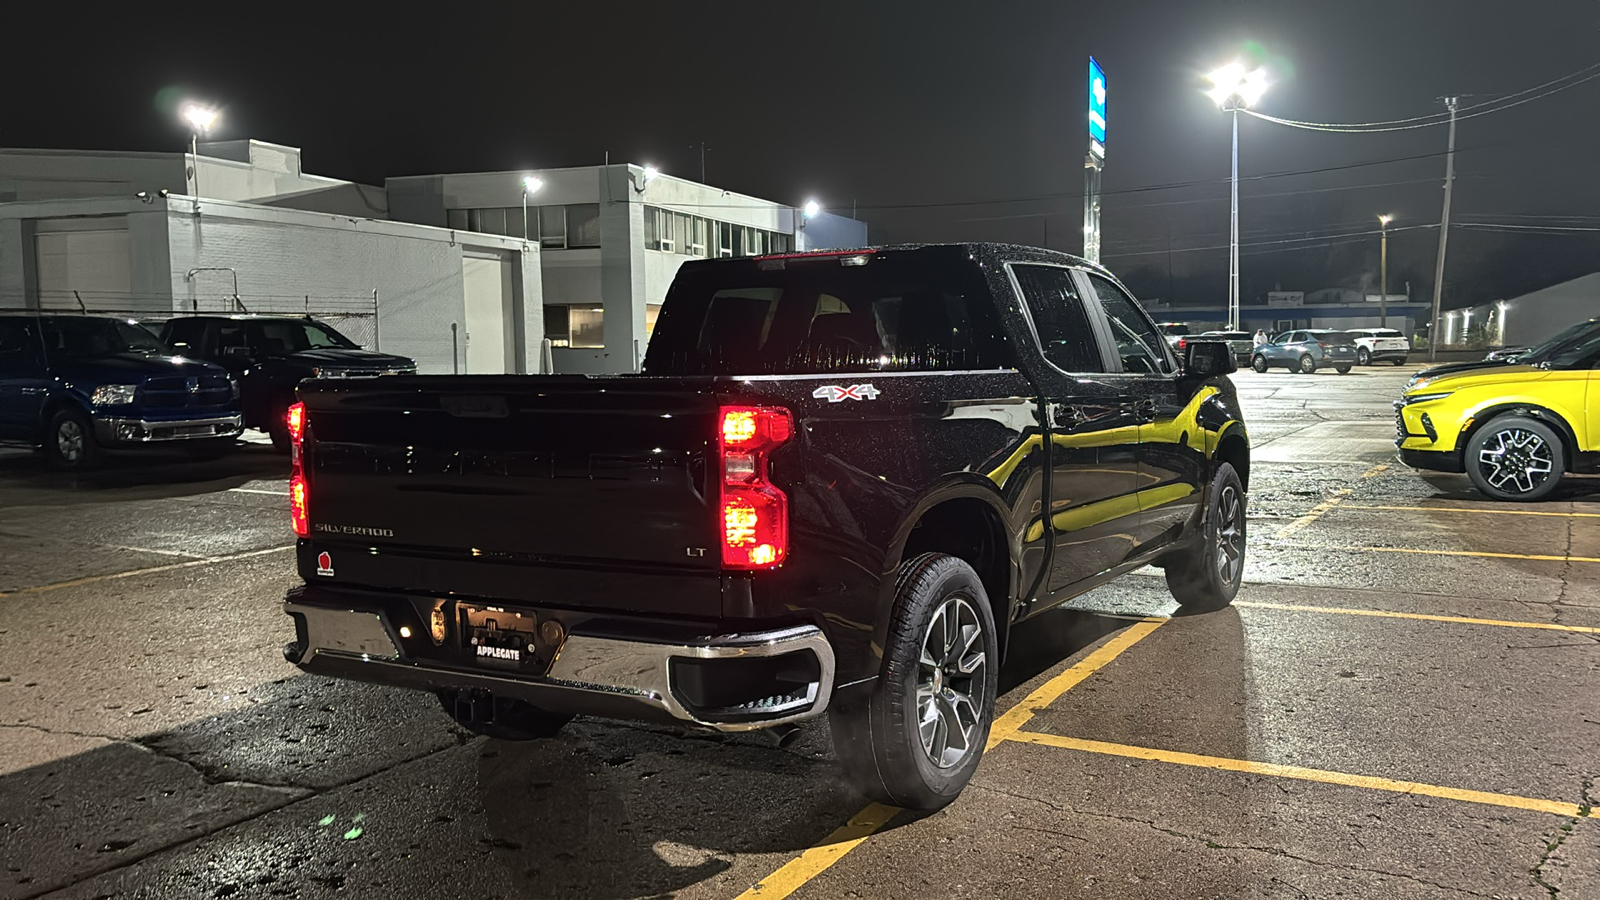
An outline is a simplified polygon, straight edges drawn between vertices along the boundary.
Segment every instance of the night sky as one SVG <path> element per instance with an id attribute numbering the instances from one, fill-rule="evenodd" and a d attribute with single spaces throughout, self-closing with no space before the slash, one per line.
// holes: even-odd
<path id="1" fill-rule="evenodd" d="M 1108 162 L 1104 180 L 1104 260 L 1142 295 L 1216 304 L 1225 301 L 1229 120 L 1201 93 L 1203 71 L 1257 46 L 1274 84 L 1256 108 L 1286 118 L 1340 123 L 1393 119 L 1442 112 L 1441 95 L 1464 94 L 1463 106 L 1524 89 L 1600 62 L 1600 4 L 1594 0 L 1319 2 L 924 2 L 799 3 L 782 7 L 744 3 L 437 4 L 425 15 L 328 12 L 316 5 L 234 5 L 255 20 L 212 3 L 189 12 L 85 12 L 65 3 L 14 30 L 5 61 L 8 89 L 0 146 L 177 151 L 188 138 L 170 106 L 179 95 L 211 100 L 225 108 L 218 139 L 250 137 L 303 147 L 306 171 L 376 184 L 393 175 L 599 164 L 604 159 L 657 164 L 670 173 L 698 179 L 702 140 L 709 183 L 797 205 L 808 197 L 871 222 L 875 241 L 995 239 L 1080 249 L 1086 56 L 1099 58 L 1109 77 Z M 1379 135 L 1310 133 L 1247 118 L 1241 121 L 1243 292 L 1361 285 L 1377 264 L 1376 214 L 1392 213 L 1390 289 L 1430 293 L 1447 131 L 1442 126 Z M 1494 225 L 1600 227 L 1600 79 L 1513 109 L 1460 123 L 1454 220 Z M 1596 232 L 1534 233 L 1462 228 L 1452 231 L 1446 306 L 1499 299 L 1600 268 Z M 1311 244 L 1272 243 L 1312 235 Z"/>

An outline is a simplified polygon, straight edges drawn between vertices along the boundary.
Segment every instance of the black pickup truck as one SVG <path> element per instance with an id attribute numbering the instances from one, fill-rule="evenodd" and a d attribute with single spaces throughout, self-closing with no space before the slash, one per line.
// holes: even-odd
<path id="1" fill-rule="evenodd" d="M 1249 444 L 1230 380 L 1234 360 L 1225 343 L 1190 341 L 1182 367 L 1155 325 L 1107 271 L 1074 256 L 1015 246 L 971 243 L 687 262 L 672 283 L 639 376 L 408 377 L 304 384 L 292 411 L 292 508 L 302 581 L 284 605 L 297 630 L 284 654 L 307 672 L 431 690 L 465 727 L 507 739 L 550 735 L 576 713 L 731 731 L 780 727 L 827 712 L 838 757 L 865 794 L 902 806 L 933 809 L 951 801 L 975 771 L 994 713 L 998 669 L 1014 629 L 1061 602 L 1148 563 L 1162 567 L 1174 597 L 1193 611 L 1230 604 L 1243 572 Z"/>

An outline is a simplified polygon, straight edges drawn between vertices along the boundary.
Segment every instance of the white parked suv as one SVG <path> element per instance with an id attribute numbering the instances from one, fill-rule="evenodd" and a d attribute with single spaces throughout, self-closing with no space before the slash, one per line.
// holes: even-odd
<path id="1" fill-rule="evenodd" d="M 1387 360 L 1397 367 L 1404 364 L 1411 348 L 1409 340 L 1398 330 L 1390 328 L 1355 328 L 1345 330 L 1357 343 L 1357 365 L 1370 365 L 1380 360 Z"/>

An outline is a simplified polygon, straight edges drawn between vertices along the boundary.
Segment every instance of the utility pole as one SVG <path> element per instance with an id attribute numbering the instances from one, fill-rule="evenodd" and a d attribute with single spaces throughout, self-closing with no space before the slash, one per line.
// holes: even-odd
<path id="1" fill-rule="evenodd" d="M 1445 102 L 1450 113 L 1443 207 L 1440 225 L 1432 314 L 1429 336 L 1429 362 L 1436 360 L 1440 335 L 1439 326 L 1453 183 L 1453 165 L 1456 129 L 1457 97 L 1446 97 Z"/>
<path id="2" fill-rule="evenodd" d="M 1387 327 L 1387 226 L 1392 217 L 1388 215 L 1379 215 L 1381 233 L 1380 250 L 1380 327 Z"/>

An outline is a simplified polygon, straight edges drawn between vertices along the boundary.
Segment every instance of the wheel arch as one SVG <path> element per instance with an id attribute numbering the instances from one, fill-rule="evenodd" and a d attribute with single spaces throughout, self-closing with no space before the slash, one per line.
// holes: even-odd
<path id="1" fill-rule="evenodd" d="M 48 398 L 42 408 L 37 433 L 37 440 L 41 445 L 50 437 L 49 430 L 52 419 L 63 409 L 74 409 L 90 420 L 91 426 L 93 425 L 93 407 L 71 391 L 58 391 Z"/>
<path id="2" fill-rule="evenodd" d="M 1580 448 L 1574 431 L 1564 416 L 1544 406 L 1528 402 L 1509 402 L 1488 407 L 1475 413 L 1471 421 L 1462 431 L 1457 440 L 1457 459 L 1465 469 L 1467 446 L 1476 433 L 1492 421 L 1506 415 L 1526 415 L 1552 427 L 1561 439 L 1565 456 L 1565 471 L 1573 471 Z"/>
<path id="3" fill-rule="evenodd" d="M 1010 514 L 1000 496 L 980 483 L 961 481 L 932 490 L 905 516 L 889 548 L 883 591 L 883 614 L 879 618 L 879 630 L 886 628 L 893 607 L 896 576 L 900 563 L 924 553 L 942 553 L 962 559 L 974 568 L 988 593 L 1003 658 L 1011 620 L 1021 591 L 1016 535 L 1006 524 Z"/>
<path id="4" fill-rule="evenodd" d="M 1219 439 L 1213 459 L 1213 470 L 1222 463 L 1229 463 L 1239 475 L 1241 484 L 1248 494 L 1250 479 L 1250 464 L 1251 448 L 1243 428 L 1237 423 L 1230 423 L 1230 427 L 1226 428 Z"/>

